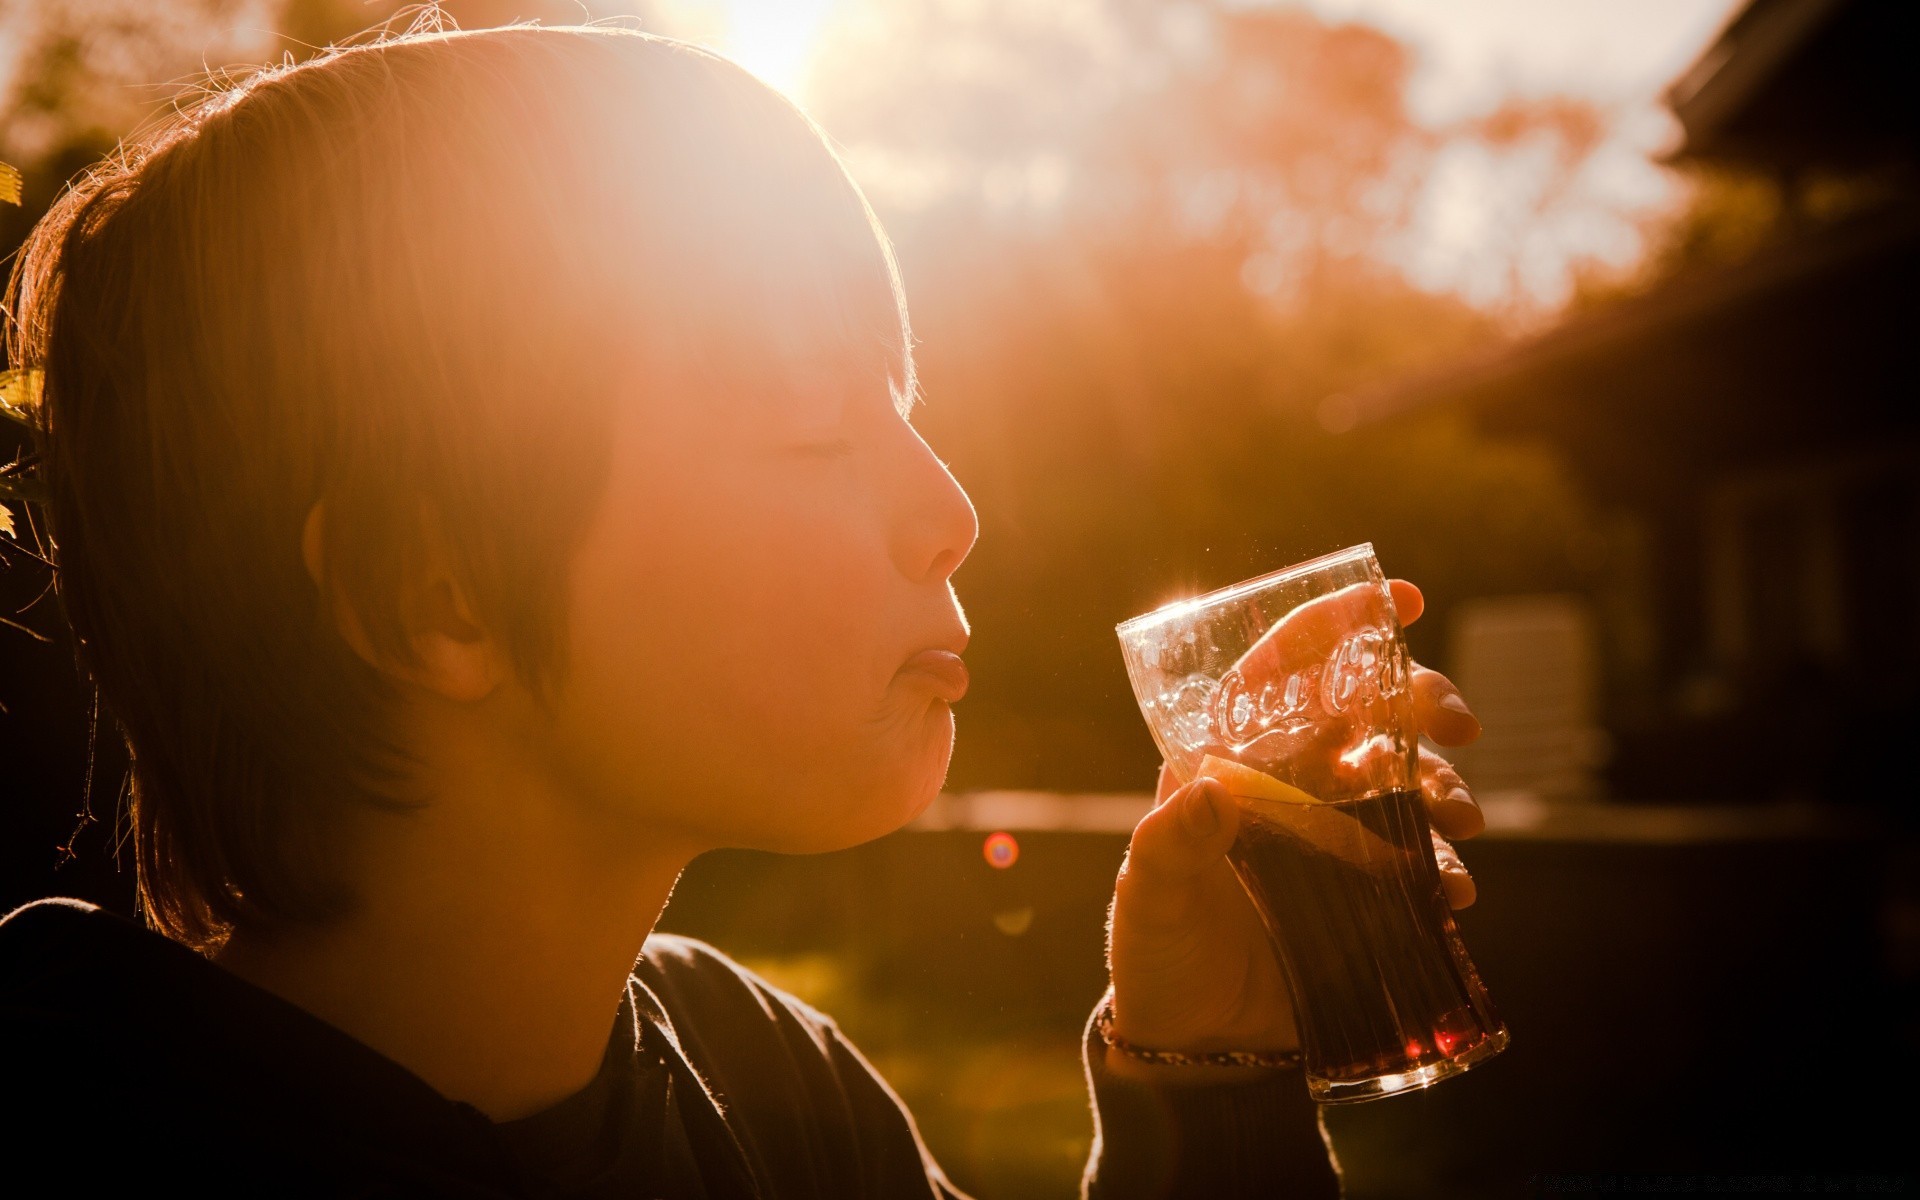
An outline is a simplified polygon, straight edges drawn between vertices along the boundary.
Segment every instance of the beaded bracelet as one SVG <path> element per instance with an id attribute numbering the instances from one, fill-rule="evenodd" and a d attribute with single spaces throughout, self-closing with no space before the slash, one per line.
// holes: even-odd
<path id="1" fill-rule="evenodd" d="M 1131 1058 L 1162 1065 L 1191 1066 L 1253 1066 L 1279 1068 L 1295 1068 L 1302 1064 L 1303 1059 L 1301 1050 L 1264 1051 L 1228 1050 L 1196 1054 L 1139 1047 L 1115 1035 L 1113 1031 L 1113 994 L 1110 989 L 1102 998 L 1094 1016 L 1096 1030 L 1107 1044 Z"/>

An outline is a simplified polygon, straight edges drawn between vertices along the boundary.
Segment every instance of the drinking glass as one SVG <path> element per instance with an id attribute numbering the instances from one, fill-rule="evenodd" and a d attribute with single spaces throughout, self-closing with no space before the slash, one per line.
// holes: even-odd
<path id="1" fill-rule="evenodd" d="M 1205 774 L 1224 783 L 1240 808 L 1239 830 L 1228 860 L 1258 910 L 1287 977 L 1300 1027 L 1309 1090 L 1321 1103 L 1368 1100 L 1433 1085 L 1504 1050 L 1509 1039 L 1459 935 L 1444 894 L 1418 778 L 1418 737 L 1409 685 L 1410 661 L 1390 591 L 1370 545 L 1360 545 L 1155 610 L 1117 626 L 1134 694 L 1165 760 L 1183 783 Z"/>

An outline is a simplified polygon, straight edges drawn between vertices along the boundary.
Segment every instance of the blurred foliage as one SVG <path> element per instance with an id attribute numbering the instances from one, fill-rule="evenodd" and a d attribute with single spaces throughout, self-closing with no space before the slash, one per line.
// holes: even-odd
<path id="1" fill-rule="evenodd" d="M 1345 394 L 1500 343 L 1500 317 L 1412 285 L 1390 260 L 1427 166 L 1454 141 L 1548 146 L 1556 173 L 1570 177 L 1599 141 L 1599 116 L 1570 101 L 1517 102 L 1458 130 L 1423 129 L 1406 112 L 1409 54 L 1384 34 L 1283 9 L 1111 2 L 1095 38 L 1077 19 L 1009 4 L 872 6 L 839 53 L 868 67 L 821 81 L 814 107 L 868 183 L 898 246 L 913 303 L 927 402 L 918 423 L 977 501 L 983 536 L 956 583 L 974 624 L 975 687 L 964 705 L 952 787 L 1141 788 L 1151 780 L 1155 753 L 1139 727 L 1111 634 L 1113 623 L 1183 592 L 1215 586 L 1355 541 L 1373 540 L 1389 570 L 1420 581 L 1438 611 L 1414 632 L 1417 652 L 1440 658 L 1446 604 L 1465 595 L 1580 586 L 1595 564 L 1592 522 L 1549 458 L 1525 448 L 1484 444 L 1450 413 L 1357 428 L 1339 416 Z"/>

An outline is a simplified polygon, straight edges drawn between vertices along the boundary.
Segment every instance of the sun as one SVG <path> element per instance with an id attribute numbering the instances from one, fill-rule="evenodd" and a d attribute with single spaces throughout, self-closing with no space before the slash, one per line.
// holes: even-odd
<path id="1" fill-rule="evenodd" d="M 802 98 L 813 62 L 820 31 L 837 0 L 720 0 L 718 5 L 724 24 L 717 37 L 721 51 L 791 98 Z"/>

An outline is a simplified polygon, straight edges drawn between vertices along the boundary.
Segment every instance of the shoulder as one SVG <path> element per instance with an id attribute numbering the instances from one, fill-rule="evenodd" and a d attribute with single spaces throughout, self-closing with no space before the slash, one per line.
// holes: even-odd
<path id="1" fill-rule="evenodd" d="M 17 1009 L 40 1010 L 43 1002 L 76 1001 L 86 982 L 98 983 L 100 976 L 113 974 L 130 952 L 133 944 L 150 935 L 130 922 L 77 899 L 46 899 L 24 905 L 0 918 L 0 1010 L 8 1012 L 8 1029 L 19 1030 Z M 57 1002 L 45 1007 L 62 1007 Z"/>
<path id="2" fill-rule="evenodd" d="M 0 1056 L 7 1060 L 8 1087 L 16 1086 L 23 1072 L 55 1061 L 52 1048 L 66 1043 L 89 1026 L 86 1011 L 95 1001 L 101 977 L 116 956 L 100 943 L 103 934 L 110 938 L 112 917 L 76 900 L 42 900 L 17 908 L 0 920 Z"/>
<path id="3" fill-rule="evenodd" d="M 677 1033 L 699 1040 L 711 1040 L 718 1033 L 733 1038 L 759 1031 L 773 1032 L 787 1039 L 802 1037 L 824 1054 L 839 1032 L 833 1019 L 797 996 L 777 986 L 712 945 L 695 938 L 671 934 L 654 934 L 647 939 L 632 977 L 659 998 Z"/>
<path id="4" fill-rule="evenodd" d="M 636 964 L 636 974 L 688 980 L 700 979 L 721 987 L 738 987 L 757 992 L 780 990 L 712 944 L 690 936 L 667 933 L 652 933 L 645 941 L 641 955 Z"/>
<path id="5" fill-rule="evenodd" d="M 20 1073 L 30 1064 L 50 1072 L 50 1082 L 83 1078 L 82 1066 L 99 1072 L 87 1084 L 99 1088 L 114 1080 L 132 1081 L 141 1073 L 129 1064 L 138 1057 L 150 1072 L 158 1058 L 170 1058 L 183 1030 L 173 1016 L 184 1008 L 202 1022 L 218 1019 L 179 995 L 198 977 L 214 971 L 201 955 L 118 914 L 74 899 L 47 899 L 25 905 L 0 918 L 0 1037 L 17 1085 Z"/>
<path id="6" fill-rule="evenodd" d="M 29 958 L 52 948 L 68 933 L 113 920 L 94 905 L 76 899 L 49 898 L 27 903 L 0 918 L 0 966 L 11 966 L 14 960 Z"/>
<path id="7" fill-rule="evenodd" d="M 629 996 L 635 1007 L 648 1009 L 690 1065 L 763 1178 L 789 1177 L 797 1171 L 829 1177 L 842 1174 L 859 1159 L 851 1095 L 860 1085 L 832 1019 L 710 945 L 693 938 L 657 934 L 647 940 L 633 973 Z"/>
<path id="8" fill-rule="evenodd" d="M 762 1177 L 823 1182 L 817 1195 L 895 1197 L 956 1195 L 933 1161 L 900 1099 L 830 1017 L 707 943 L 683 936 L 657 934 L 649 938 L 633 974 L 635 1003 L 657 999 L 672 1034 L 721 1109 Z"/>
<path id="9" fill-rule="evenodd" d="M 0 918 L 0 937 L 17 936 L 21 931 L 34 929 L 49 921 L 56 922 L 83 918 L 101 911 L 94 904 L 74 898 L 52 897 L 26 903 Z"/>
<path id="10" fill-rule="evenodd" d="M 20 1151 L 32 1146 L 39 1161 L 53 1161 L 53 1148 L 84 1153 L 87 1134 L 122 1142 L 137 1132 L 138 1123 L 129 1117 L 153 1100 L 152 1080 L 171 1073 L 171 1047 L 148 1035 L 137 1006 L 123 1002 L 144 983 L 142 939 L 157 936 L 114 914 L 74 900 L 42 900 L 15 910 L 0 920 L 0 1078 L 0 1109 L 12 1108 L 8 1131 Z"/>

